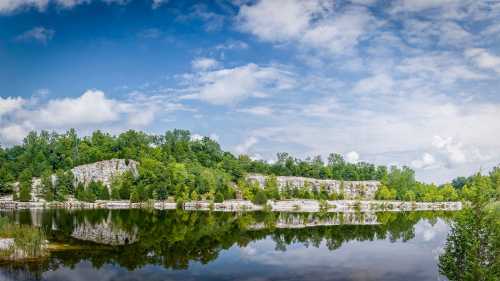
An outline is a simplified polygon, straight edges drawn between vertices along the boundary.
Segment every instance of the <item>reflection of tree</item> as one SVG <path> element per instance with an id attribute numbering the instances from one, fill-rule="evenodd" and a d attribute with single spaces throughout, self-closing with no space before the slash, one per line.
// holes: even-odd
<path id="1" fill-rule="evenodd" d="M 419 212 L 415 213 L 378 213 L 375 218 L 382 224 L 361 225 L 346 214 L 328 213 L 313 214 L 309 213 L 272 213 L 268 212 L 236 213 L 169 211 L 125 210 L 49 210 L 42 215 L 42 226 L 50 242 L 62 242 L 84 247 L 76 251 L 62 251 L 52 252 L 45 267 L 56 268 L 61 265 L 71 267 L 83 260 L 90 261 L 94 267 L 98 268 L 108 263 L 114 263 L 131 270 L 151 263 L 174 269 L 186 269 L 193 260 L 204 264 L 216 259 L 221 251 L 235 245 L 244 246 L 251 242 L 269 237 L 274 241 L 277 250 L 286 251 L 289 244 L 300 243 L 306 246 L 318 247 L 323 243 L 331 250 L 335 250 L 350 240 L 365 241 L 388 238 L 392 241 L 400 240 L 405 241 L 413 237 L 415 224 L 422 219 L 430 219 L 437 215 L 442 216 L 446 213 Z M 96 244 L 70 238 L 74 228 L 84 223 L 99 225 L 105 221 L 111 221 L 113 226 L 128 231 L 137 230 L 137 240 L 135 244 L 114 246 Z M 322 226 L 299 228 L 275 228 L 278 221 L 285 226 L 289 223 L 336 222 L 355 223 L 351 225 Z M 370 216 L 366 215 L 361 217 L 361 222 Z M 255 228 L 255 224 L 262 227 Z"/>
<path id="2" fill-rule="evenodd" d="M 488 197 L 488 186 L 484 179 L 480 176 L 476 176 L 473 180 L 471 188 L 471 193 L 469 198 L 471 205 L 460 213 L 452 224 L 451 231 L 447 239 L 444 254 L 440 256 L 439 261 L 440 272 L 452 281 L 479 281 L 500 280 L 500 211 L 498 202 L 491 202 Z"/>

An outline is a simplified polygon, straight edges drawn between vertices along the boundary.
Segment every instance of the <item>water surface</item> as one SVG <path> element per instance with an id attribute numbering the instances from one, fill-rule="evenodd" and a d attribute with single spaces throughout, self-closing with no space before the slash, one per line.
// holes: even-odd
<path id="1" fill-rule="evenodd" d="M 449 230 L 448 224 L 454 214 L 436 212 L 324 214 L 284 213 L 223 213 L 145 210 L 26 210 L 4 213 L 18 223 L 39 226 L 44 230 L 51 245 L 58 245 L 57 250 L 52 250 L 47 258 L 29 262 L 0 262 L 0 280 L 75 280 L 109 281 L 114 280 L 348 280 L 446 280 L 438 274 L 437 261 Z"/>

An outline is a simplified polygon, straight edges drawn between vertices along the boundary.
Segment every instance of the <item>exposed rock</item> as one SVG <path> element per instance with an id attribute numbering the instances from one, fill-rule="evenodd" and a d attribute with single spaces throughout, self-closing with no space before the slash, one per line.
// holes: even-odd
<path id="1" fill-rule="evenodd" d="M 296 199 L 294 200 L 268 201 L 267 206 L 269 210 L 279 212 L 318 212 L 322 211 L 331 212 L 349 212 L 392 211 L 396 212 L 405 211 L 456 211 L 461 210 L 463 206 L 461 202 L 422 202 L 368 200 L 369 201 L 348 200 L 324 201 L 323 206 L 320 201 L 314 200 Z M 162 201 L 137 203 L 131 203 L 128 201 L 98 201 L 94 203 L 83 202 L 70 200 L 65 202 L 18 202 L 10 200 L 0 200 L 0 210 L 21 209 L 38 209 L 55 208 L 78 209 L 122 209 L 149 208 L 162 210 L 173 209 L 177 209 L 177 204 L 173 202 Z M 227 200 L 221 203 L 216 203 L 208 201 L 192 201 L 184 203 L 183 208 L 186 210 L 210 210 L 231 212 L 238 211 L 256 211 L 263 210 L 265 206 L 253 204 L 252 202 L 244 200 Z"/>
<path id="2" fill-rule="evenodd" d="M 129 171 L 136 177 L 138 176 L 138 162 L 133 160 L 119 159 L 111 159 L 83 165 L 77 166 L 71 169 L 75 179 L 75 184 L 82 183 L 86 185 L 93 181 L 99 181 L 109 188 L 114 177 Z M 39 178 L 32 178 L 31 202 L 46 202 L 43 198 L 41 179 Z M 14 192 L 19 192 L 19 183 L 15 182 L 13 188 Z M 57 181 L 57 177 L 52 174 L 52 181 L 54 185 Z"/>
<path id="3" fill-rule="evenodd" d="M 329 194 L 333 193 L 344 194 L 344 199 L 353 199 L 358 198 L 366 200 L 373 199 L 381 183 L 377 181 L 351 181 L 325 180 L 303 177 L 285 176 L 277 176 L 277 183 L 280 191 L 288 187 L 291 188 L 295 188 L 308 187 L 311 191 L 315 188 L 319 191 L 323 186 Z M 247 180 L 253 182 L 257 182 L 262 189 L 265 185 L 266 181 L 266 176 L 259 174 L 251 174 L 247 176 Z"/>
<path id="4" fill-rule="evenodd" d="M 138 176 L 138 168 L 139 163 L 133 160 L 117 159 L 110 159 L 112 160 L 107 160 L 84 165 L 78 166 L 72 169 L 71 170 L 75 178 L 76 183 L 83 183 L 86 185 L 93 181 L 101 181 L 104 185 L 109 187 L 113 178 L 114 177 L 122 174 L 128 171 L 130 171 L 134 176 Z"/>

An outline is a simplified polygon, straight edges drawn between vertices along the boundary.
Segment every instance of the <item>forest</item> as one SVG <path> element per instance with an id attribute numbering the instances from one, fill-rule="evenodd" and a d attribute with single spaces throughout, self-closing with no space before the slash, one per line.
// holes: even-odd
<path id="1" fill-rule="evenodd" d="M 75 196 L 79 200 L 91 202 L 98 200 L 118 199 L 136 202 L 146 201 L 150 199 L 161 200 L 172 198 L 178 202 L 203 199 L 218 202 L 236 197 L 236 191 L 241 192 L 243 198 L 262 204 L 271 199 L 306 198 L 325 200 L 343 199 L 341 194 L 329 194 L 322 190 L 299 189 L 279 191 L 274 176 L 299 176 L 346 181 L 357 180 L 377 180 L 383 183 L 376 195 L 376 199 L 385 200 L 430 201 L 459 201 L 467 191 L 472 177 L 460 177 L 447 184 L 439 185 L 423 183 L 416 180 L 414 171 L 408 167 L 389 167 L 362 162 L 352 163 L 345 161 L 341 154 L 331 153 L 325 163 L 320 156 L 303 159 L 296 158 L 287 153 L 277 153 L 277 160 L 272 163 L 261 160 L 253 160 L 247 155 L 235 155 L 222 149 L 217 142 L 207 137 L 194 138 L 189 131 L 177 129 L 169 131 L 162 135 L 154 135 L 132 130 L 127 131 L 116 136 L 96 130 L 90 136 L 78 137 L 76 130 L 72 129 L 62 134 L 44 131 L 29 133 L 21 144 L 10 147 L 0 148 L 0 194 L 12 194 L 14 182 L 19 182 L 19 192 L 14 194 L 14 199 L 21 201 L 29 201 L 33 177 L 41 177 L 44 197 L 48 201 L 64 201 L 70 196 Z M 69 170 L 76 166 L 114 158 L 129 159 L 140 161 L 138 178 L 128 172 L 114 179 L 110 189 L 99 182 L 93 182 L 86 186 L 80 185 L 74 186 L 73 174 Z M 496 167 L 484 178 L 488 181 L 492 196 L 497 196 L 500 188 L 500 168 Z M 268 176 L 264 190 L 243 180 L 246 173 L 260 173 Z M 57 175 L 57 182 L 52 181 L 53 174 Z"/>

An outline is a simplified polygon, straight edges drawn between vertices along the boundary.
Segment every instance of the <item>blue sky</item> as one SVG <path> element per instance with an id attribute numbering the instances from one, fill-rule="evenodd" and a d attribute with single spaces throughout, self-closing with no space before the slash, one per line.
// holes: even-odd
<path id="1" fill-rule="evenodd" d="M 410 0 L 383 1 L 377 0 L 330 1 L 324 0 L 199 1 L 121 0 L 0 0 L 0 143 L 5 147 L 21 142 L 28 131 L 45 129 L 60 131 L 75 127 L 84 135 L 97 128 L 116 134 L 131 128 L 158 134 L 173 128 L 190 129 L 194 134 L 211 136 L 232 152 L 272 161 L 276 152 L 287 151 L 299 157 L 340 153 L 350 161 L 365 161 L 389 165 L 406 165 L 414 167 L 420 180 L 440 182 L 481 170 L 485 171 L 500 163 L 500 1 Z"/>

